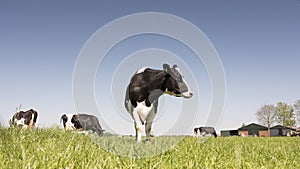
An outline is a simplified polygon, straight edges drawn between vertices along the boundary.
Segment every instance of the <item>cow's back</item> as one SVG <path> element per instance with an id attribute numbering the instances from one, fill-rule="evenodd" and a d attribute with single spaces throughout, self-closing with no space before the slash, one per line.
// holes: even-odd
<path id="1" fill-rule="evenodd" d="M 78 118 L 79 122 L 85 131 L 86 130 L 91 130 L 99 134 L 100 135 L 104 134 L 103 133 L 102 127 L 101 126 L 97 117 L 93 115 L 83 114 L 78 114 Z"/>

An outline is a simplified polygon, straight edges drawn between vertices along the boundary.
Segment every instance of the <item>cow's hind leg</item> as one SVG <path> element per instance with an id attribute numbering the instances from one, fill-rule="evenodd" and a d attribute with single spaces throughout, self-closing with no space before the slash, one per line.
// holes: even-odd
<path id="1" fill-rule="evenodd" d="M 34 124 L 34 120 L 35 116 L 33 112 L 32 115 L 32 116 L 29 123 L 29 127 L 31 130 Z"/>
<path id="2" fill-rule="evenodd" d="M 150 136 L 152 125 L 156 112 L 156 107 L 153 107 L 151 111 L 149 113 L 146 119 L 145 129 L 146 131 L 146 141 L 150 141 Z M 155 106 L 157 106 L 156 104 Z"/>
<path id="3" fill-rule="evenodd" d="M 150 136 L 152 124 L 152 122 L 146 122 L 145 126 L 146 132 L 146 141 L 150 141 Z"/>
<path id="4" fill-rule="evenodd" d="M 28 126 L 29 126 L 29 127 L 31 130 L 34 124 L 33 119 L 31 119 Z"/>

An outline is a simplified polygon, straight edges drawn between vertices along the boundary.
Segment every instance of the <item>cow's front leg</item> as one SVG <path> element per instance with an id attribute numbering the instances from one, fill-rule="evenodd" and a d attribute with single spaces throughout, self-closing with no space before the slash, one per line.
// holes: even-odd
<path id="1" fill-rule="evenodd" d="M 133 116 L 135 124 L 136 136 L 136 140 L 138 143 L 141 142 L 142 130 L 142 124 L 141 122 L 137 111 L 133 111 Z"/>

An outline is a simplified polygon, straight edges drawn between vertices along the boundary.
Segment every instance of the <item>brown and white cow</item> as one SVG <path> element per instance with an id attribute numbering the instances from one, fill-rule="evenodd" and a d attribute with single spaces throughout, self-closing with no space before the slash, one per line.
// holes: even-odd
<path id="1" fill-rule="evenodd" d="M 12 119 L 9 120 L 10 127 L 30 128 L 34 127 L 35 124 L 37 120 L 38 115 L 37 111 L 36 111 L 32 109 L 25 111 L 21 111 L 17 112 L 13 115 Z"/>

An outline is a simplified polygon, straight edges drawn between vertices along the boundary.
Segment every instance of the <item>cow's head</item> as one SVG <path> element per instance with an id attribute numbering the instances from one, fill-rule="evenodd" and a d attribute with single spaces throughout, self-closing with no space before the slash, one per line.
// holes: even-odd
<path id="1" fill-rule="evenodd" d="M 167 74 L 167 78 L 164 85 L 165 90 L 164 92 L 171 95 L 179 97 L 183 97 L 188 98 L 192 97 L 193 95 L 187 84 L 184 79 L 177 65 L 173 65 L 172 69 L 168 64 L 164 64 L 163 67 L 164 70 Z"/>
<path id="2" fill-rule="evenodd" d="M 71 122 L 75 125 L 73 126 L 77 129 L 81 129 L 82 127 L 79 121 L 79 119 L 78 115 L 73 115 L 73 116 L 71 120 Z"/>
<path id="3" fill-rule="evenodd" d="M 78 129 L 82 128 L 82 127 L 79 122 L 78 115 L 74 114 L 64 114 L 61 116 L 61 120 L 59 121 L 63 121 L 63 125 L 66 130 L 71 130 Z"/>
<path id="4" fill-rule="evenodd" d="M 9 123 L 10 127 L 14 127 L 16 126 L 22 128 L 32 128 L 34 126 L 37 119 L 37 112 L 35 110 L 31 109 L 27 111 L 19 111 L 15 113 L 14 114 L 12 118 L 12 119 L 9 120 Z"/>
<path id="5" fill-rule="evenodd" d="M 71 122 L 72 117 L 73 119 L 73 114 L 64 114 L 61 116 L 61 120 L 59 120 L 63 122 L 64 129 L 65 128 L 67 130 L 74 130 L 75 128 L 74 123 Z"/>

